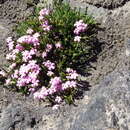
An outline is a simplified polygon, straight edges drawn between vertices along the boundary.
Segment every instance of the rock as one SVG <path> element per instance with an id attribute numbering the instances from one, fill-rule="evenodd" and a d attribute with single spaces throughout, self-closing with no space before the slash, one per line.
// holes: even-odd
<path id="1" fill-rule="evenodd" d="M 32 5 L 31 7 L 29 6 L 28 8 L 28 2 L 24 0 L 11 0 L 13 1 L 8 0 L 4 0 L 1 2 L 0 13 L 0 58 L 1 56 L 0 62 L 0 66 L 3 66 L 8 63 L 6 62 L 5 58 L 5 55 L 7 50 L 6 47 L 5 39 L 9 36 L 12 36 L 13 34 L 13 27 L 17 25 L 19 22 L 23 20 L 31 14 L 33 10 Z"/>
<path id="2" fill-rule="evenodd" d="M 1 4 L 2 4 L 6 1 L 8 0 L 1 0 L 0 3 Z"/>
<path id="3" fill-rule="evenodd" d="M 37 7 L 42 7 L 42 8 L 47 6 L 52 7 L 53 6 L 53 2 L 55 1 L 51 0 L 40 0 L 40 1 L 37 5 Z"/>
<path id="4" fill-rule="evenodd" d="M 22 95 L 7 90 L 0 86 L 0 130 L 129 130 L 130 128 L 130 70 L 130 65 L 129 54 L 127 57 L 124 51 L 129 50 L 130 28 L 130 1 L 125 4 L 126 0 L 103 0 L 86 0 L 82 1 L 76 0 L 70 0 L 70 6 L 80 8 L 83 13 L 87 8 L 89 13 L 94 19 L 100 23 L 101 30 L 99 30 L 97 34 L 98 40 L 97 42 L 103 43 L 102 52 L 97 57 L 97 61 L 91 64 L 93 68 L 90 72 L 92 76 L 85 77 L 92 87 L 89 91 L 84 92 L 84 98 L 79 100 L 75 100 L 75 105 L 63 105 L 60 109 L 56 111 L 52 111 L 51 107 L 47 107 L 47 105 L 33 100 L 32 97 L 25 97 Z M 5 1 L 1 1 L 2 5 L 0 9 L 0 29 L 1 27 L 0 36 L 0 56 L 5 54 L 4 51 L 5 45 L 3 41 L 12 31 L 12 26 L 16 25 L 16 21 L 24 19 L 30 14 L 33 9 L 32 6 L 28 8 L 28 4 L 23 0 L 17 1 L 19 0 L 11 1 L 7 0 Z M 84 88 L 88 88 L 87 84 Z M 26 16 L 26 11 L 28 12 Z"/>
<path id="5" fill-rule="evenodd" d="M 130 1 L 130 0 L 80 0 L 81 1 L 77 0 L 64 0 L 62 1 L 73 3 L 81 3 L 79 4 L 84 3 L 95 6 L 99 8 L 99 7 L 103 7 L 103 8 L 111 10 L 115 9 L 119 7 L 121 7 L 127 3 L 129 1 Z"/>
<path id="6" fill-rule="evenodd" d="M 130 129 L 129 122 L 130 124 L 130 114 L 129 112 L 130 104 L 129 100 L 130 96 L 130 85 L 129 87 L 130 82 L 126 81 L 129 79 L 129 73 L 126 72 L 122 73 L 113 72 L 103 80 L 102 81 L 99 86 L 96 87 L 91 94 L 92 100 L 91 98 L 90 104 L 88 104 L 81 109 L 78 115 L 75 115 L 79 118 L 74 122 L 72 129 L 71 127 L 71 130 L 96 130 L 100 130 L 119 129 L 126 130 Z"/>
<path id="7" fill-rule="evenodd" d="M 16 0 L 15 2 L 15 0 L 9 1 L 11 0 L 7 0 L 1 5 L 0 12 L 1 15 L 0 16 L 1 21 L 7 20 L 6 21 L 7 24 L 12 24 L 10 25 L 18 23 L 19 21 L 23 20 L 27 17 L 32 13 L 32 8 L 28 7 L 28 2 L 24 0 L 19 0 L 21 1 Z"/>
<path id="8" fill-rule="evenodd" d="M 6 64 L 5 58 L 5 54 L 4 54 L 6 51 L 6 45 L 2 43 L 6 42 L 5 41 L 6 36 L 7 37 L 9 33 L 9 28 L 6 26 L 7 25 L 1 22 L 0 23 L 0 58 L 1 56 L 0 62 L 0 66 L 4 66 L 2 65 Z"/>
<path id="9" fill-rule="evenodd" d="M 34 105 L 31 106 L 31 103 L 27 103 L 27 99 L 23 104 L 21 103 L 17 103 L 17 100 L 6 107 L 2 112 L 0 122 L 0 126 L 1 130 L 7 130 L 12 128 L 12 130 L 19 129 L 28 130 L 26 129 L 35 130 L 57 130 L 61 129 L 66 130 L 110 130 L 112 129 L 117 130 L 117 129 L 128 130 L 130 129 L 130 100 L 129 102 L 130 96 L 130 74 L 126 67 L 124 70 L 119 72 L 113 72 L 104 78 L 100 83 L 101 84 L 94 86 L 89 94 L 88 92 L 88 97 L 90 97 L 89 101 L 86 104 L 84 98 L 82 104 L 81 102 L 77 104 L 77 107 L 69 106 L 62 107 L 60 111 L 54 112 L 51 109 L 38 106 Z"/>
<path id="10" fill-rule="evenodd" d="M 98 7 L 102 7 L 110 9 L 116 8 L 120 6 L 122 6 L 127 2 L 130 0 L 83 0 L 83 1 L 88 3 L 92 5 L 94 5 Z"/>

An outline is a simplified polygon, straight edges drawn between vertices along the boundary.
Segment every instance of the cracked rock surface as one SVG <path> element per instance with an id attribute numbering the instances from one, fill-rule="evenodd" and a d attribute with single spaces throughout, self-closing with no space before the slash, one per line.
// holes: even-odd
<path id="1" fill-rule="evenodd" d="M 122 6 L 127 2 L 130 1 L 130 0 L 83 0 L 83 1 L 96 6 L 98 7 L 102 7 L 110 9 L 112 9 Z"/>
<path id="2" fill-rule="evenodd" d="M 71 106 L 66 105 L 61 107 L 58 111 L 52 111 L 51 107 L 46 107 L 47 104 L 35 102 L 31 96 L 25 97 L 17 93 L 9 91 L 0 86 L 0 130 L 129 130 L 130 128 L 130 58 L 128 53 L 126 57 L 126 50 L 130 51 L 130 4 L 129 0 L 70 0 L 70 4 L 72 8 L 75 7 L 80 8 L 83 13 L 88 8 L 88 13 L 93 16 L 96 21 L 100 23 L 102 30 L 99 30 L 97 36 L 99 42 L 103 43 L 102 48 L 102 52 L 97 56 L 97 61 L 91 64 L 93 67 L 90 72 L 92 74 L 84 79 L 92 86 L 89 91 L 85 91 L 83 99 L 77 100 L 76 99 L 75 106 L 71 105 Z M 17 24 L 17 21 L 20 21 L 29 16 L 29 15 L 33 10 L 33 6 L 31 6 L 30 2 L 39 2 L 35 0 L 33 1 L 23 0 L 2 0 L 0 3 L 0 67 L 7 63 L 4 56 L 6 52 L 6 46 L 4 40 L 8 35 L 12 34 L 13 26 Z M 41 3 L 44 0 L 40 0 Z M 88 87 L 87 85 L 83 87 Z M 53 0 L 50 0 L 49 3 Z"/>

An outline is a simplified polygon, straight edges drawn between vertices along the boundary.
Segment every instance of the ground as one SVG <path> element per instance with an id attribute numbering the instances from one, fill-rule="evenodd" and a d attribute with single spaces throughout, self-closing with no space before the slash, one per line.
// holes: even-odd
<path id="1" fill-rule="evenodd" d="M 129 57 L 125 53 L 126 49 L 128 49 L 128 42 L 130 38 L 130 4 L 129 0 L 79 0 L 70 0 L 71 7 L 80 7 L 81 11 L 85 11 L 87 6 L 88 13 L 94 17 L 98 23 L 100 23 L 101 30 L 99 30 L 97 34 L 98 42 L 102 43 L 102 50 L 97 56 L 96 61 L 90 63 L 92 67 L 89 75 L 81 78 L 90 84 L 89 91 L 85 91 L 83 99 L 77 100 L 76 99 L 75 106 L 63 105 L 60 110 L 56 111 L 52 111 L 51 107 L 47 107 L 47 104 L 34 101 L 32 97 L 26 97 L 20 94 L 4 89 L 2 85 L 0 87 L 0 130 L 62 130 L 60 129 L 67 130 L 130 130 L 130 80 L 129 61 Z M 20 21 L 29 16 L 33 10 L 33 0 L 30 1 L 26 0 L 3 0 L 0 4 L 0 58 L 0 66 L 2 67 L 7 63 L 4 56 L 6 52 L 5 38 L 10 35 L 16 35 L 13 31 L 13 26 L 17 24 L 18 21 Z M 85 84 L 84 88 L 88 88 L 88 84 Z M 43 0 L 40 0 L 40 5 Z M 39 2 L 35 0 L 36 3 Z"/>

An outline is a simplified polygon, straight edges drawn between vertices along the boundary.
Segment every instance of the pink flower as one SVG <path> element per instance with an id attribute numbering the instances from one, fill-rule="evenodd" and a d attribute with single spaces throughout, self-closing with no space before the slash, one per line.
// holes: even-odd
<path id="1" fill-rule="evenodd" d="M 84 23 L 83 20 L 78 20 L 80 21 L 75 21 L 77 22 L 73 25 L 76 27 L 74 31 L 74 33 L 78 35 L 80 32 L 84 32 L 86 30 L 87 26 L 88 25 Z"/>
<path id="2" fill-rule="evenodd" d="M 47 74 L 48 76 L 52 76 L 54 73 L 52 71 L 48 71 Z"/>
<path id="3" fill-rule="evenodd" d="M 26 82 L 27 79 L 23 78 L 19 78 L 17 82 L 17 86 L 22 87 L 22 86 L 26 86 L 27 82 L 26 84 L 27 80 Z"/>
<path id="4" fill-rule="evenodd" d="M 47 46 L 46 46 L 48 50 L 51 50 L 52 49 L 52 45 L 51 44 L 47 44 Z"/>
<path id="5" fill-rule="evenodd" d="M 9 50 L 13 50 L 14 46 L 14 41 L 12 41 L 8 43 L 8 48 Z"/>
<path id="6" fill-rule="evenodd" d="M 51 30 L 51 26 L 46 26 L 42 29 L 45 31 L 49 31 L 48 32 Z"/>
<path id="7" fill-rule="evenodd" d="M 43 52 L 42 54 L 42 58 L 48 57 L 47 56 L 47 52 Z"/>
<path id="8" fill-rule="evenodd" d="M 10 53 L 6 55 L 6 59 L 9 60 L 13 59 L 12 58 L 12 57 L 11 53 Z"/>
<path id="9" fill-rule="evenodd" d="M 73 69 L 69 68 L 68 69 L 67 67 L 66 72 L 69 73 L 73 72 Z"/>
<path id="10" fill-rule="evenodd" d="M 6 76 L 6 73 L 4 71 L 0 71 L 0 75 L 4 77 Z"/>
<path id="11" fill-rule="evenodd" d="M 59 108 L 59 104 L 58 106 L 57 104 L 53 106 L 52 109 L 53 110 L 58 110 Z"/>
<path id="12" fill-rule="evenodd" d="M 39 39 L 36 37 L 28 35 L 25 35 L 21 37 L 17 40 L 17 42 L 22 44 L 23 43 L 31 44 L 35 46 L 35 47 L 38 46 L 39 46 Z"/>
<path id="13" fill-rule="evenodd" d="M 49 25 L 49 21 L 48 20 L 44 20 L 42 26 L 45 27 L 43 26 L 48 26 Z"/>
<path id="14" fill-rule="evenodd" d="M 56 48 L 61 48 L 62 47 L 60 42 L 59 42 L 55 44 Z"/>
<path id="15" fill-rule="evenodd" d="M 16 65 L 16 63 L 12 63 L 9 67 L 10 70 L 14 69 L 14 68 Z"/>
<path id="16" fill-rule="evenodd" d="M 55 93 L 56 92 L 63 90 L 62 89 L 62 82 L 60 77 L 56 77 L 52 79 L 51 78 L 50 85 L 51 83 L 51 88 L 49 89 L 53 89 Z"/>
<path id="17" fill-rule="evenodd" d="M 77 27 L 74 31 L 75 34 L 78 35 L 80 34 L 80 29 L 78 28 Z"/>
<path id="18" fill-rule="evenodd" d="M 55 100 L 55 102 L 60 103 L 62 100 L 60 96 L 57 96 Z"/>
<path id="19" fill-rule="evenodd" d="M 70 75 L 70 79 L 77 79 L 77 78 L 79 75 L 75 72 L 71 74 Z"/>
<path id="20" fill-rule="evenodd" d="M 36 54 L 37 50 L 36 49 L 32 49 L 29 51 L 26 50 L 22 52 L 23 60 L 25 62 L 26 62 L 31 59 L 32 59 L 32 56 Z"/>
<path id="21" fill-rule="evenodd" d="M 49 24 L 50 23 L 46 20 L 45 20 L 42 25 L 44 31 L 50 31 L 51 27 Z"/>
<path id="22" fill-rule="evenodd" d="M 46 68 L 47 66 L 48 70 L 52 70 L 55 69 L 55 64 L 51 62 L 48 60 L 45 62 L 42 63 L 45 65 Z"/>
<path id="23" fill-rule="evenodd" d="M 14 54 L 18 54 L 20 51 L 17 49 L 15 49 L 11 52 Z"/>
<path id="24" fill-rule="evenodd" d="M 45 99 L 48 95 L 48 90 L 43 86 L 41 90 L 39 92 L 35 92 L 34 94 L 34 98 L 37 99 L 41 100 L 39 99 Z"/>
<path id="25" fill-rule="evenodd" d="M 68 74 L 69 75 L 65 77 L 68 79 L 77 79 L 78 75 L 79 76 L 77 72 L 74 70 L 70 68 L 67 68 L 66 71 Z"/>
<path id="26" fill-rule="evenodd" d="M 35 88 L 29 88 L 29 90 L 27 91 L 34 92 L 35 90 Z"/>
<path id="27" fill-rule="evenodd" d="M 51 80 L 50 82 L 52 86 L 58 85 L 62 83 L 61 78 L 60 77 L 56 77 L 52 79 Z"/>
<path id="28" fill-rule="evenodd" d="M 49 93 L 48 92 L 47 88 L 46 88 L 43 86 L 40 92 L 41 94 L 42 96 L 43 94 L 43 98 L 44 97 L 48 96 Z"/>
<path id="29" fill-rule="evenodd" d="M 8 37 L 6 40 L 7 43 L 12 42 L 12 37 Z"/>
<path id="30" fill-rule="evenodd" d="M 40 16 L 38 17 L 39 21 L 41 21 L 45 18 L 42 16 Z"/>
<path id="31" fill-rule="evenodd" d="M 48 52 L 50 52 L 51 48 L 52 50 L 52 45 L 51 44 L 47 44 L 46 49 L 45 51 Z"/>
<path id="32" fill-rule="evenodd" d="M 27 29 L 26 33 L 28 34 L 32 34 L 34 32 L 33 29 L 29 28 L 30 29 Z"/>
<path id="33" fill-rule="evenodd" d="M 5 84 L 8 85 L 10 85 L 11 81 L 10 77 L 9 79 L 7 79 Z"/>
<path id="34" fill-rule="evenodd" d="M 34 34 L 33 37 L 37 37 L 36 38 L 40 37 L 40 34 L 38 32 Z"/>
<path id="35" fill-rule="evenodd" d="M 51 11 L 46 8 L 43 9 L 39 12 L 40 16 L 44 16 L 49 15 L 50 12 Z"/>
<path id="36" fill-rule="evenodd" d="M 28 41 L 26 40 L 30 38 L 30 35 L 25 35 L 21 37 L 16 41 L 19 43 L 26 43 Z"/>
<path id="37" fill-rule="evenodd" d="M 69 74 L 70 75 L 65 77 L 68 79 L 77 79 L 78 75 L 75 71 L 74 72 Z"/>
<path id="38" fill-rule="evenodd" d="M 87 25 L 87 24 L 84 23 L 83 20 L 78 20 L 80 21 L 75 21 L 77 22 L 73 25 L 76 27 L 83 27 L 81 28 L 86 29 Z"/>
<path id="39" fill-rule="evenodd" d="M 24 86 L 30 84 L 31 84 L 32 87 L 35 87 L 39 85 L 39 82 L 38 77 L 41 69 L 40 69 L 39 65 L 36 64 L 36 61 L 32 60 L 26 65 L 26 64 L 21 65 L 20 69 L 19 70 L 19 77 L 17 82 L 17 86 Z"/>
<path id="40" fill-rule="evenodd" d="M 80 36 L 75 36 L 74 41 L 76 42 L 80 42 L 81 38 Z"/>
<path id="41" fill-rule="evenodd" d="M 19 44 L 17 44 L 15 48 L 19 50 L 19 51 L 23 51 L 24 49 L 24 47 Z"/>
<path id="42" fill-rule="evenodd" d="M 83 22 L 83 20 L 78 20 L 80 21 L 76 21 L 74 25 L 76 27 L 80 26 Z"/>
<path id="43" fill-rule="evenodd" d="M 25 62 L 26 62 L 31 59 L 32 59 L 32 54 L 28 51 L 26 50 L 22 52 L 23 60 Z"/>
<path id="44" fill-rule="evenodd" d="M 37 87 L 39 84 L 39 79 L 38 81 L 36 76 L 35 78 L 29 77 L 30 78 L 32 83 L 31 86 L 32 87 Z M 31 80 L 31 78 L 32 78 L 32 79 Z"/>
<path id="45" fill-rule="evenodd" d="M 42 56 L 41 55 L 40 51 L 36 51 L 36 56 L 38 57 Z"/>
<path id="46" fill-rule="evenodd" d="M 6 40 L 8 47 L 9 50 L 12 50 L 14 47 L 14 40 L 13 42 L 12 37 L 8 37 Z"/>
<path id="47" fill-rule="evenodd" d="M 40 99 L 40 95 L 39 97 L 40 93 L 41 92 L 35 92 L 33 95 L 35 100 L 36 99 Z"/>
<path id="48" fill-rule="evenodd" d="M 14 50 L 6 55 L 6 59 L 9 60 L 15 60 L 16 59 L 16 55 L 20 52 L 19 51 L 18 49 L 14 49 Z"/>
<path id="49" fill-rule="evenodd" d="M 77 86 L 77 82 L 75 81 L 71 81 L 71 83 L 70 87 L 76 88 L 75 87 Z"/>
<path id="50" fill-rule="evenodd" d="M 75 88 L 77 84 L 77 82 L 75 81 L 67 81 L 62 85 L 63 89 L 64 90 L 65 90 L 69 88 Z"/>
<path id="51" fill-rule="evenodd" d="M 53 88 L 49 88 L 48 91 L 49 95 L 51 95 L 55 93 L 57 91 Z"/>

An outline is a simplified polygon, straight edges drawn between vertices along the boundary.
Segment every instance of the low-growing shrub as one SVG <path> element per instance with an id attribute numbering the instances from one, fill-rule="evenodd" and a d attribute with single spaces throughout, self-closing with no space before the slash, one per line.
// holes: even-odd
<path id="1" fill-rule="evenodd" d="M 92 46 L 89 42 L 90 36 L 91 38 L 90 27 L 95 24 L 93 19 L 87 15 L 81 13 L 77 11 L 70 8 L 68 4 L 56 4 L 52 9 L 46 8 L 40 9 L 36 9 L 34 15 L 28 18 L 17 27 L 18 39 L 14 41 L 12 37 L 7 38 L 7 43 L 9 52 L 5 58 L 11 62 L 11 64 L 8 69 L 8 73 L 6 75 L 1 71 L 1 75 L 9 77 L 6 80 L 6 85 L 8 85 L 20 92 L 27 94 L 33 93 L 34 98 L 45 101 L 50 101 L 54 106 L 54 108 L 57 108 L 59 104 L 65 101 L 70 104 L 73 103 L 73 97 L 79 86 L 78 78 L 79 74 L 77 72 L 76 68 L 85 61 L 92 55 L 92 51 L 90 51 Z"/>

